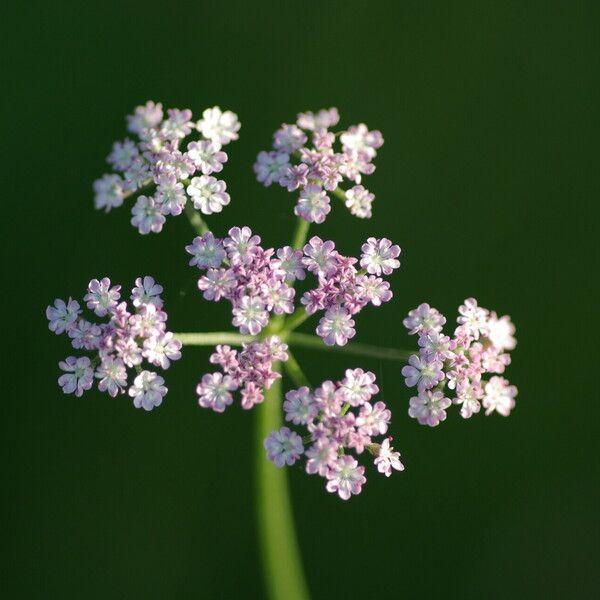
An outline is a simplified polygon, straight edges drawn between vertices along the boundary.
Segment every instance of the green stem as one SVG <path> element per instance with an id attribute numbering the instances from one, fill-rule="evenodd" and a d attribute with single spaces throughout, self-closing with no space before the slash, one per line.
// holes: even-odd
<path id="1" fill-rule="evenodd" d="M 347 199 L 345 192 L 342 188 L 338 187 L 336 187 L 333 191 L 332 193 L 345 203 Z"/>
<path id="2" fill-rule="evenodd" d="M 294 233 L 292 245 L 293 249 L 300 250 L 304 246 L 308 233 L 310 225 L 309 222 L 299 217 L 297 221 L 296 229 Z"/>
<path id="3" fill-rule="evenodd" d="M 284 364 L 285 371 L 292 380 L 297 387 L 305 386 L 310 388 L 311 385 L 292 352 L 288 348 L 287 352 L 288 356 L 288 360 Z"/>
<path id="4" fill-rule="evenodd" d="M 202 235 L 210 231 L 206 223 L 202 218 L 197 210 L 193 206 L 189 200 L 185 203 L 185 212 L 192 227 L 198 235 Z"/>
<path id="5" fill-rule="evenodd" d="M 256 407 L 258 419 L 256 449 L 258 528 L 265 580 L 268 596 L 272 600 L 307 600 L 309 596 L 307 585 L 304 579 L 300 552 L 295 530 L 286 469 L 277 467 L 266 459 L 263 441 L 271 432 L 280 428 L 282 424 L 281 391 L 281 380 L 277 379 L 265 394 L 264 402 Z M 273 368 L 279 372 L 281 368 L 280 363 L 274 363 Z"/>
<path id="6" fill-rule="evenodd" d="M 415 352 L 393 348 L 380 347 L 361 343 L 350 342 L 344 346 L 326 346 L 320 337 L 309 334 L 291 332 L 287 324 L 280 332 L 271 329 L 268 333 L 273 334 L 278 333 L 290 346 L 307 348 L 315 350 L 336 352 L 359 356 L 368 357 L 386 360 L 404 362 Z M 208 333 L 177 333 L 173 335 L 185 345 L 192 346 L 210 346 L 218 344 L 228 344 L 240 347 L 243 343 L 248 343 L 257 339 L 253 336 L 240 334 L 233 332 L 210 332 Z"/>
<path id="7" fill-rule="evenodd" d="M 233 332 L 210 332 L 208 333 L 175 333 L 174 337 L 178 339 L 183 345 L 196 346 L 212 346 L 218 344 L 228 344 L 236 346 L 240 346 L 244 343 L 250 342 L 257 339 L 250 335 L 244 335 Z"/>
<path id="8" fill-rule="evenodd" d="M 298 309 L 286 319 L 283 331 L 284 333 L 288 334 L 294 330 L 302 324 L 306 320 L 311 316 L 303 307 Z"/>
<path id="9" fill-rule="evenodd" d="M 326 346 L 319 337 L 307 334 L 297 333 L 290 333 L 286 336 L 286 340 L 290 345 L 325 351 L 330 351 L 343 353 L 360 356 L 376 358 L 386 360 L 405 362 L 415 352 L 409 351 L 375 346 L 359 343 L 349 343 L 344 346 Z"/>

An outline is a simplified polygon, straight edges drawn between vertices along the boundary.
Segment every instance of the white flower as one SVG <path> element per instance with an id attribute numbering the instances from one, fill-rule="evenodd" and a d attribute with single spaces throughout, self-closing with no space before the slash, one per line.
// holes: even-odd
<path id="1" fill-rule="evenodd" d="M 486 411 L 486 416 L 495 411 L 504 416 L 508 416 L 515 405 L 514 399 L 518 392 L 516 386 L 510 384 L 504 377 L 494 376 L 490 380 L 485 387 L 485 394 L 482 403 Z"/>
<path id="2" fill-rule="evenodd" d="M 496 312 L 491 312 L 487 322 L 488 332 L 488 336 L 494 347 L 501 351 L 504 350 L 513 350 L 516 345 L 516 340 L 514 337 L 515 327 L 508 315 L 498 318 Z"/>
<path id="3" fill-rule="evenodd" d="M 222 207 L 230 203 L 230 197 L 226 191 L 226 183 L 211 176 L 201 175 L 203 176 L 193 178 L 186 191 L 190 196 L 196 209 L 200 210 L 203 214 L 208 215 L 222 211 Z"/>
<path id="4" fill-rule="evenodd" d="M 223 165 L 228 159 L 227 154 L 221 150 L 221 145 L 217 142 L 213 142 L 206 140 L 200 140 L 202 141 L 189 143 L 187 147 L 188 148 L 187 155 L 201 171 L 205 175 L 209 175 L 214 172 L 219 172 L 223 169 Z"/>
<path id="5" fill-rule="evenodd" d="M 488 328 L 488 310 L 478 306 L 476 298 L 467 298 L 464 302 L 458 309 L 461 316 L 457 317 L 457 322 L 465 328 L 463 329 L 477 341 L 480 334 L 487 334 Z"/>
<path id="6" fill-rule="evenodd" d="M 149 362 L 166 370 L 170 365 L 170 361 L 178 360 L 181 356 L 181 342 L 175 339 L 172 332 L 166 332 L 149 338 L 144 341 L 144 348 L 143 355 Z"/>
<path id="7" fill-rule="evenodd" d="M 214 142 L 225 145 L 239 137 L 238 132 L 241 126 L 236 114 L 230 111 L 222 112 L 218 106 L 204 110 L 202 115 L 202 119 L 197 122 L 197 128 L 204 137 Z"/>

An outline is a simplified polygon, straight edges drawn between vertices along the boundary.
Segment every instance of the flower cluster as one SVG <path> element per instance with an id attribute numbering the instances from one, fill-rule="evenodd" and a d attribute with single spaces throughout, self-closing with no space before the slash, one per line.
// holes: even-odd
<path id="1" fill-rule="evenodd" d="M 285 426 L 271 433 L 263 442 L 268 457 L 276 466 L 293 465 L 302 455 L 306 458 L 305 469 L 307 473 L 320 475 L 326 479 L 326 489 L 345 500 L 359 493 L 366 480 L 365 469 L 347 450 L 359 455 L 366 450 L 374 457 L 374 464 L 379 472 L 389 477 L 393 470 L 404 470 L 399 454 L 390 445 L 391 438 L 386 438 L 380 444 L 372 440 L 386 433 L 391 419 L 391 412 L 382 401 L 371 403 L 371 399 L 379 391 L 374 374 L 358 369 L 347 369 L 344 377 L 340 382 L 325 381 L 312 393 L 307 386 L 288 391 L 283 407 L 286 421 L 306 429 L 301 434 Z"/>
<path id="2" fill-rule="evenodd" d="M 302 294 L 301 303 L 308 316 L 320 310 L 324 312 L 316 330 L 327 345 L 343 345 L 355 335 L 355 323 L 352 317 L 368 304 L 378 306 L 392 298 L 389 283 L 381 278 L 400 266 L 398 259 L 400 248 L 386 239 L 369 238 L 363 246 L 360 261 L 361 271 L 355 267 L 359 259 L 344 256 L 337 252 L 333 241 L 324 241 L 315 236 L 299 251 L 287 246 L 277 250 L 264 248 L 260 245 L 261 239 L 247 227 L 233 227 L 225 239 L 215 238 L 211 232 L 195 238 L 185 249 L 192 257 L 189 264 L 207 272 L 199 279 L 198 286 L 206 299 L 216 301 L 225 299 L 232 303 L 233 324 L 243 334 L 258 335 L 268 322 L 270 313 L 287 314 L 294 312 L 294 281 L 305 279 L 307 270 L 316 277 L 318 286 Z"/>
<path id="3" fill-rule="evenodd" d="M 70 298 L 67 302 L 57 299 L 46 311 L 50 330 L 58 334 L 67 333 L 74 349 L 92 353 L 92 359 L 88 356 L 70 356 L 58 364 L 64 373 L 57 380 L 64 393 L 79 396 L 92 387 L 94 379 L 98 379 L 98 389 L 114 397 L 127 391 L 135 406 L 149 411 L 160 405 L 167 392 L 163 378 L 151 370 L 144 370 L 140 367 L 144 359 L 153 366 L 168 369 L 171 362 L 181 357 L 181 344 L 166 328 L 167 317 L 160 295 L 164 289 L 151 277 L 137 278 L 130 297 L 134 311 L 129 312 L 127 302 L 121 301 L 121 285 L 111 285 L 110 278 L 94 279 L 89 283 L 84 300 L 88 308 L 98 317 L 105 318 L 105 322 L 95 323 L 81 316 L 82 308 L 78 302 Z M 129 386 L 128 380 L 128 369 L 135 369 L 136 375 Z"/>
<path id="4" fill-rule="evenodd" d="M 200 407 L 210 408 L 216 412 L 223 412 L 233 401 L 232 392 L 241 388 L 241 407 L 247 410 L 264 400 L 263 390 L 270 388 L 273 382 L 282 375 L 272 369 L 272 364 L 276 361 L 284 361 L 288 360 L 287 345 L 276 336 L 272 336 L 261 342 L 257 341 L 245 344 L 239 352 L 226 345 L 218 345 L 210 358 L 210 362 L 220 366 L 223 372 L 218 372 L 204 375 L 197 387 Z"/>
<path id="5" fill-rule="evenodd" d="M 161 104 L 148 101 L 145 105 L 139 106 L 127 118 L 129 132 L 138 138 L 134 141 L 129 138 L 114 143 L 107 160 L 116 173 L 107 174 L 94 182 L 95 206 L 107 212 L 115 207 L 121 206 L 126 198 L 151 188 L 152 195 L 141 194 L 132 208 L 131 224 L 142 234 L 161 231 L 167 216 L 181 214 L 188 200 L 193 203 L 194 208 L 206 215 L 221 211 L 230 201 L 225 182 L 213 176 L 221 171 L 228 157 L 221 147 L 238 138 L 240 126 L 237 116 L 230 111 L 222 112 L 218 106 L 204 111 L 200 120 L 193 122 L 191 110 L 168 109 L 165 117 Z M 183 148 L 183 140 L 189 136 L 188 144 Z"/>
<path id="6" fill-rule="evenodd" d="M 494 411 L 507 417 L 515 404 L 517 389 L 501 376 L 511 361 L 509 351 L 517 345 L 514 336 L 515 327 L 508 316 L 498 317 L 496 313 L 480 307 L 474 298 L 468 298 L 459 308 L 458 324 L 452 338 L 443 334 L 442 329 L 446 319 L 440 312 L 426 304 L 422 304 L 410 312 L 403 322 L 409 333 L 418 335 L 419 354 L 409 357 L 409 364 L 402 369 L 407 386 L 417 388 L 417 396 L 410 398 L 409 415 L 423 424 L 435 426 L 446 419 L 446 409 L 453 403 L 459 405 L 462 418 L 469 418 L 483 406 L 487 416 Z M 444 395 L 445 386 L 455 393 L 452 400 Z M 485 374 L 493 374 L 488 380 L 484 379 Z"/>
<path id="7" fill-rule="evenodd" d="M 283 124 L 273 135 L 272 151 L 261 151 L 254 166 L 257 180 L 267 187 L 276 182 L 290 192 L 300 190 L 294 213 L 308 222 L 322 223 L 331 209 L 328 193 L 334 193 L 343 200 L 352 214 L 360 218 L 371 218 L 374 196 L 361 183 L 363 175 L 374 173 L 375 167 L 372 161 L 383 143 L 382 132 L 369 130 L 365 124 L 354 125 L 343 131 L 335 133 L 329 130 L 339 123 L 339 115 L 336 107 L 314 113 L 310 112 L 299 114 L 295 124 Z M 344 191 L 340 186 L 346 179 L 352 187 Z M 339 138 L 339 147 L 335 146 Z"/>

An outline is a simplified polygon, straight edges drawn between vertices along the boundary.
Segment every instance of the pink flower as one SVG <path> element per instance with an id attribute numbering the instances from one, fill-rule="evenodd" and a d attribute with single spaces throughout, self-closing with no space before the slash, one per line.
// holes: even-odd
<path id="1" fill-rule="evenodd" d="M 417 333 L 433 331 L 434 332 L 441 332 L 442 328 L 446 321 L 445 317 L 436 309 L 429 306 L 429 304 L 423 303 L 415 309 L 410 311 L 407 318 L 403 319 L 403 325 L 409 330 L 409 334 L 413 335 Z"/>
<path id="2" fill-rule="evenodd" d="M 202 140 L 198 142 L 192 142 L 187 145 L 187 154 L 197 168 L 201 171 L 203 175 L 209 175 L 213 173 L 222 171 L 224 163 L 228 160 L 227 154 L 221 150 L 220 144 L 206 140 Z"/>
<path id="3" fill-rule="evenodd" d="M 150 411 L 161 404 L 163 399 L 167 392 L 167 388 L 164 385 L 164 379 L 155 373 L 147 370 L 142 370 L 134 380 L 133 385 L 128 389 L 129 396 L 133 398 L 133 403 L 136 408 L 142 408 L 147 411 Z"/>
<path id="4" fill-rule="evenodd" d="M 392 451 L 394 450 L 390 445 L 391 438 L 388 437 L 384 440 L 379 448 L 378 453 L 374 461 L 374 462 L 379 472 L 383 474 L 387 477 L 391 476 L 393 470 L 404 471 L 404 466 L 400 460 L 400 453 Z"/>
<path id="5" fill-rule="evenodd" d="M 111 287 L 111 283 L 109 278 L 105 277 L 101 280 L 93 279 L 88 283 L 88 292 L 84 297 L 88 308 L 94 311 L 97 316 L 103 317 L 116 306 L 120 297 L 120 293 L 121 285 Z"/>
<path id="6" fill-rule="evenodd" d="M 140 195 L 131 211 L 132 213 L 131 224 L 136 227 L 141 234 L 145 235 L 151 232 L 158 233 L 161 231 L 166 220 L 164 215 L 161 212 L 160 205 L 156 202 L 154 198 Z"/>
<path id="7" fill-rule="evenodd" d="M 340 392 L 345 401 L 352 406 L 359 406 L 370 400 L 372 396 L 379 392 L 378 386 L 374 383 L 376 379 L 375 375 L 369 371 L 366 372 L 362 369 L 358 368 L 356 369 L 347 369 L 345 373 L 345 377 L 340 384 Z"/>
<path id="8" fill-rule="evenodd" d="M 457 317 L 457 322 L 462 325 L 466 332 L 478 341 L 480 334 L 487 334 L 488 328 L 488 317 L 489 311 L 478 306 L 476 298 L 467 298 L 464 302 L 458 309 L 461 316 Z"/>

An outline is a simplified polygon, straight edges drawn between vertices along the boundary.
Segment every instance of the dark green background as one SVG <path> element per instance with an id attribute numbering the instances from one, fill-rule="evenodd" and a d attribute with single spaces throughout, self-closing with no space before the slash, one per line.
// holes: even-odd
<path id="1" fill-rule="evenodd" d="M 410 348 L 401 320 L 409 309 L 426 300 L 453 319 L 462 300 L 470 295 L 516 321 L 519 343 L 507 376 L 519 387 L 518 405 L 510 419 L 478 416 L 465 422 L 454 412 L 438 429 L 423 428 L 405 414 L 409 395 L 396 364 L 297 352 L 312 381 L 339 377 L 345 367 L 362 365 L 377 372 L 384 397 L 395 413 L 392 431 L 407 471 L 388 480 L 373 473 L 362 495 L 345 504 L 323 490 L 322 481 L 294 469 L 290 480 L 309 584 L 315 598 L 474 598 L 593 597 L 597 593 L 598 501 L 597 296 L 590 291 L 597 274 L 596 220 L 591 212 L 598 200 L 598 2 L 477 2 L 93 2 L 21 3 L 3 17 L 3 196 L 4 329 L 2 391 L 3 563 L 1 585 L 7 598 L 263 598 L 256 543 L 252 481 L 254 415 L 235 407 L 220 416 L 197 408 L 193 387 L 208 367 L 208 350 L 191 349 L 168 373 L 169 398 L 159 410 L 143 415 L 125 399 L 90 393 L 80 399 L 63 396 L 56 384 L 58 360 L 70 353 L 67 339 L 48 333 L 43 309 L 56 297 L 81 296 L 90 278 L 106 275 L 126 285 L 147 272 L 164 284 L 172 330 L 213 330 L 227 325 L 227 307 L 201 302 L 182 246 L 193 237 L 185 218 L 170 219 L 163 234 L 142 237 L 130 226 L 127 208 L 105 215 L 93 210 L 91 182 L 106 170 L 104 159 L 113 140 L 124 136 L 124 115 L 149 98 L 196 112 L 216 104 L 237 111 L 243 124 L 240 140 L 227 148 L 231 159 L 223 172 L 233 199 L 230 207 L 210 221 L 216 232 L 247 223 L 272 245 L 285 243 L 293 226 L 292 195 L 256 184 L 251 167 L 255 154 L 269 145 L 273 129 L 302 110 L 338 106 L 344 126 L 362 121 L 383 131 L 386 141 L 367 185 L 378 196 L 372 221 L 356 220 L 338 205 L 318 232 L 353 254 L 367 235 L 388 236 L 403 247 L 403 267 L 393 276 L 394 302 L 359 315 L 358 341 Z"/>

